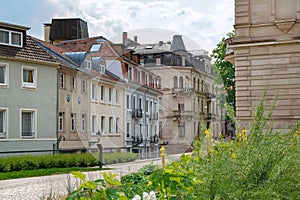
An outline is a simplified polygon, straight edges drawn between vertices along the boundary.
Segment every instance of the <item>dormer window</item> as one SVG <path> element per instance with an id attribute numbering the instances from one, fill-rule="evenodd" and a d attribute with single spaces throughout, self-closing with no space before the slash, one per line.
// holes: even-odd
<path id="1" fill-rule="evenodd" d="M 90 50 L 90 52 L 96 52 L 100 51 L 101 45 L 103 44 L 97 43 L 95 44 L 93 44 Z"/>
<path id="2" fill-rule="evenodd" d="M 104 73 L 103 74 L 105 73 L 106 63 L 104 59 L 100 59 L 99 62 L 100 73 Z"/>
<path id="3" fill-rule="evenodd" d="M 9 30 L 0 29 L 0 44 L 13 46 L 18 47 L 22 47 L 23 45 L 23 36 L 22 32 L 11 31 Z"/>
<path id="4" fill-rule="evenodd" d="M 87 55 L 85 59 L 85 66 L 87 69 L 91 69 L 92 67 L 91 59 L 90 56 Z"/>

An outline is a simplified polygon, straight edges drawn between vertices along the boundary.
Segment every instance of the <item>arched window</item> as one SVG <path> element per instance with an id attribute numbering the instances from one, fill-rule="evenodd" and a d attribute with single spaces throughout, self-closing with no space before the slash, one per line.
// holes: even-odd
<path id="1" fill-rule="evenodd" d="M 183 88 L 183 77 L 180 77 L 179 80 L 179 88 Z"/>
<path id="2" fill-rule="evenodd" d="M 177 76 L 174 76 L 173 83 L 174 81 L 174 88 L 178 88 L 178 80 Z"/>
<path id="3" fill-rule="evenodd" d="M 156 77 L 157 88 L 160 89 L 161 89 L 161 79 L 159 75 L 158 77 Z"/>
<path id="4" fill-rule="evenodd" d="M 196 91 L 196 78 L 194 76 L 193 83 L 193 87 Z"/>
<path id="5" fill-rule="evenodd" d="M 197 89 L 199 92 L 200 90 L 200 80 L 198 78 Z"/>
<path id="6" fill-rule="evenodd" d="M 188 88 L 190 87 L 189 78 L 190 77 L 185 77 L 185 87 Z"/>

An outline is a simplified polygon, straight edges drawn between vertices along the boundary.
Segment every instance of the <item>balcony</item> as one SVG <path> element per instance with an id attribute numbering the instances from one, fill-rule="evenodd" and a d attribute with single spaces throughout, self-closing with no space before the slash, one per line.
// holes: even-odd
<path id="1" fill-rule="evenodd" d="M 194 93 L 194 88 L 172 88 L 172 94 L 189 94 L 190 95 Z"/>
<path id="2" fill-rule="evenodd" d="M 155 113 L 151 113 L 149 116 L 149 119 L 152 120 L 158 120 L 158 113 L 157 112 L 153 112 Z"/>
<path id="3" fill-rule="evenodd" d="M 234 64 L 234 52 L 232 48 L 231 49 L 230 45 L 232 42 L 232 38 L 229 38 L 225 40 L 226 44 L 226 49 L 225 60 L 233 64 Z"/>
<path id="4" fill-rule="evenodd" d="M 143 138 L 138 136 L 132 136 L 132 143 L 136 145 L 139 144 L 143 143 Z"/>
<path id="5" fill-rule="evenodd" d="M 206 120 L 215 120 L 216 119 L 216 115 L 211 113 L 207 113 L 209 114 L 207 115 Z"/>
<path id="6" fill-rule="evenodd" d="M 193 111 L 176 110 L 175 110 L 173 112 L 173 120 L 177 120 L 186 119 L 191 120 L 193 117 L 192 113 Z"/>
<path id="7" fill-rule="evenodd" d="M 132 112 L 132 118 L 142 118 L 142 109 L 133 109 Z"/>
<path id="8" fill-rule="evenodd" d="M 150 143 L 158 143 L 159 139 L 158 141 L 158 137 L 155 133 L 155 135 L 150 137 Z"/>
<path id="9" fill-rule="evenodd" d="M 212 93 L 207 93 L 206 95 L 207 99 L 215 99 L 216 97 L 216 95 Z"/>

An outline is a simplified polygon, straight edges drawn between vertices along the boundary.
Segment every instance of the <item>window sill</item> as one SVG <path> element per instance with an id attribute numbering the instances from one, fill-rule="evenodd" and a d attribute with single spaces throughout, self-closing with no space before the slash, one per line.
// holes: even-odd
<path id="1" fill-rule="evenodd" d="M 10 86 L 7 84 L 0 84 L 0 88 L 8 88 Z"/>

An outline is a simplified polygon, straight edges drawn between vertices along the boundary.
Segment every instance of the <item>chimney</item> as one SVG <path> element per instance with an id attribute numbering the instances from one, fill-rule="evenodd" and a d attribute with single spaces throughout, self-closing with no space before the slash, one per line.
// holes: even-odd
<path id="1" fill-rule="evenodd" d="M 123 45 L 127 44 L 126 43 L 127 37 L 128 37 L 127 32 L 123 32 Z"/>
<path id="2" fill-rule="evenodd" d="M 162 46 L 163 45 L 163 41 L 159 41 L 159 46 Z"/>
<path id="3" fill-rule="evenodd" d="M 51 23 L 44 23 L 44 41 L 50 43 L 51 41 L 50 42 L 50 37 Z"/>
<path id="4" fill-rule="evenodd" d="M 137 44 L 138 36 L 134 36 L 134 42 L 136 42 Z"/>

